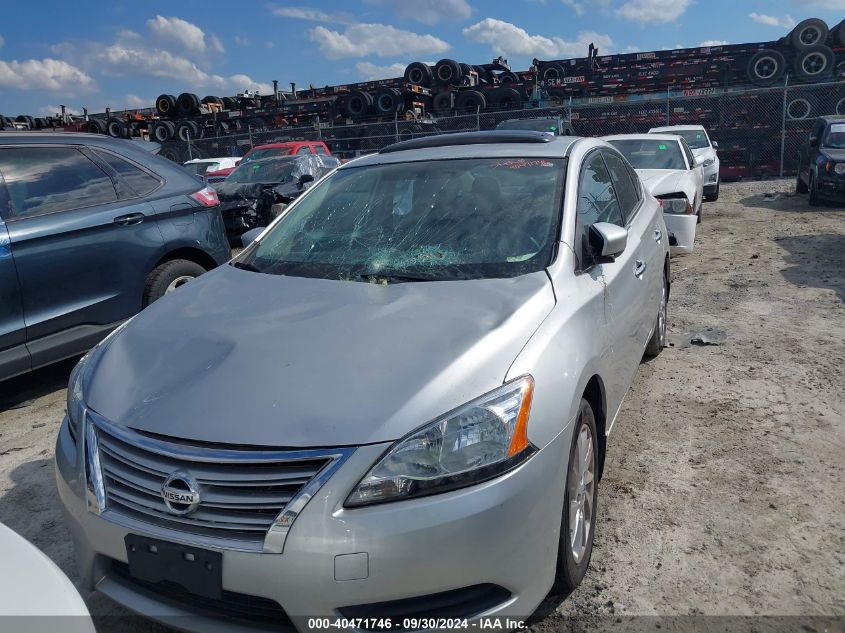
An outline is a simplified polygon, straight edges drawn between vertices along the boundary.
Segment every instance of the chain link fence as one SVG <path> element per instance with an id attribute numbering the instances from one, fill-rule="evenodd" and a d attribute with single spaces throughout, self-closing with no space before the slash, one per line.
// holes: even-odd
<path id="1" fill-rule="evenodd" d="M 327 127 L 318 123 L 277 129 L 249 125 L 238 133 L 165 143 L 161 154 L 175 161 L 224 156 L 241 156 L 255 145 L 294 140 L 323 140 L 338 157 L 346 159 L 373 152 L 398 141 L 438 134 L 495 129 L 498 124 L 508 119 L 562 115 L 570 118 L 576 134 L 583 136 L 601 136 L 613 134 L 645 132 L 652 127 L 687 124 L 702 124 L 718 144 L 723 179 L 759 178 L 795 174 L 799 147 L 809 134 L 813 121 L 821 115 L 845 114 L 845 82 L 789 86 L 733 92 L 698 90 L 685 95 L 669 94 L 664 97 L 636 98 L 620 101 L 607 97 L 560 103 L 555 106 L 466 113 L 447 117 L 412 119 L 398 113 L 393 120 Z"/>

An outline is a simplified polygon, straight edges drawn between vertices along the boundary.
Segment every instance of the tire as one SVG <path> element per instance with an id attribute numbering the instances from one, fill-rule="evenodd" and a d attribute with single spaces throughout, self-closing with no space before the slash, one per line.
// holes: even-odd
<path id="1" fill-rule="evenodd" d="M 709 202 L 713 202 L 718 201 L 720 193 L 720 187 L 721 181 L 718 179 L 716 189 L 714 193 L 705 195 L 705 200 Z"/>
<path id="2" fill-rule="evenodd" d="M 179 153 L 176 148 L 170 147 L 162 148 L 158 155 L 169 160 L 175 163 L 180 164 L 185 161 L 181 161 Z"/>
<path id="3" fill-rule="evenodd" d="M 48 127 L 48 126 L 45 119 L 41 117 L 39 117 L 34 119 L 36 129 L 43 129 Z"/>
<path id="4" fill-rule="evenodd" d="M 414 85 L 425 87 L 430 87 L 432 83 L 433 79 L 432 69 L 428 65 L 421 62 L 413 62 L 406 67 L 404 74 L 405 81 Z"/>
<path id="5" fill-rule="evenodd" d="M 810 18 L 799 23 L 789 35 L 790 42 L 795 49 L 800 50 L 806 49 L 815 46 L 824 44 L 829 33 L 829 29 L 827 25 L 823 20 L 815 18 Z"/>
<path id="6" fill-rule="evenodd" d="M 176 139 L 186 142 L 190 140 L 192 141 L 199 138 L 199 132 L 197 124 L 193 121 L 182 121 L 175 125 L 174 135 Z"/>
<path id="7" fill-rule="evenodd" d="M 547 92 L 549 102 L 552 107 L 561 107 L 565 105 L 569 100 L 569 96 L 562 89 L 558 88 L 549 88 Z"/>
<path id="8" fill-rule="evenodd" d="M 563 80 L 566 75 L 566 72 L 564 66 L 560 64 L 552 63 L 545 66 L 542 71 L 542 78 L 546 81 L 555 81 L 559 82 Z"/>
<path id="9" fill-rule="evenodd" d="M 594 413 L 589 403 L 582 397 L 573 434 L 573 438 L 569 453 L 569 462 L 561 523 L 554 591 L 568 595 L 582 582 L 588 568 L 591 557 L 596 520 L 599 463 L 598 456 L 598 439 Z M 580 526 L 585 526 L 584 515 L 589 514 L 583 536 L 579 538 L 577 516 L 581 516 Z M 582 472 L 578 466 L 582 462 L 586 465 Z"/>
<path id="10" fill-rule="evenodd" d="M 792 98 L 788 101 L 786 113 L 788 120 L 804 120 L 813 117 L 818 108 L 818 99 L 813 95 L 802 95 Z"/>
<path id="11" fill-rule="evenodd" d="M 511 87 L 503 86 L 493 90 L 490 95 L 493 108 L 499 110 L 515 110 L 522 108 L 522 96 L 518 91 Z"/>
<path id="12" fill-rule="evenodd" d="M 805 82 L 817 82 L 828 78 L 833 72 L 835 61 L 835 54 L 828 46 L 821 45 L 807 48 L 803 50 L 796 56 L 794 64 L 794 72 L 799 79 Z"/>
<path id="13" fill-rule="evenodd" d="M 181 93 L 176 101 L 176 107 L 179 114 L 183 116 L 190 116 L 198 113 L 200 102 L 196 94 L 190 93 Z"/>
<path id="14" fill-rule="evenodd" d="M 480 110 L 483 111 L 487 106 L 486 98 L 483 93 L 476 90 L 466 90 L 459 93 L 455 100 L 455 109 L 460 113 L 474 113 Z"/>
<path id="15" fill-rule="evenodd" d="M 347 97 L 344 110 L 347 116 L 353 119 L 361 118 L 367 115 L 373 107 L 373 97 L 369 92 L 363 91 L 352 91 Z"/>
<path id="16" fill-rule="evenodd" d="M 175 116 L 176 112 L 176 99 L 173 95 L 163 94 L 156 99 L 156 109 L 159 115 L 165 117 Z"/>
<path id="17" fill-rule="evenodd" d="M 129 129 L 126 122 L 116 117 L 110 117 L 106 122 L 106 133 L 110 136 L 116 138 L 127 138 L 129 133 Z"/>
<path id="18" fill-rule="evenodd" d="M 202 104 L 218 104 L 222 105 L 222 99 L 216 96 L 209 95 L 204 97 L 201 101 Z"/>
<path id="19" fill-rule="evenodd" d="M 482 66 L 478 65 L 473 65 L 472 68 L 478 75 L 479 81 L 489 84 L 492 83 L 491 73 L 486 69 Z"/>
<path id="20" fill-rule="evenodd" d="M 94 134 L 106 134 L 106 128 L 105 124 L 102 120 L 98 119 L 90 119 L 87 123 L 85 127 L 86 132 Z"/>
<path id="21" fill-rule="evenodd" d="M 444 58 L 437 62 L 434 69 L 434 76 L 435 82 L 439 85 L 455 85 L 459 83 L 463 75 L 463 70 L 458 62 L 452 59 Z"/>
<path id="22" fill-rule="evenodd" d="M 796 194 L 807 194 L 809 190 L 807 184 L 802 180 L 800 174 L 800 170 L 796 182 Z"/>
<path id="23" fill-rule="evenodd" d="M 176 259 L 162 263 L 149 274 L 145 283 L 142 305 L 146 307 L 166 294 L 173 291 L 181 285 L 205 273 L 206 269 L 195 262 L 183 259 Z"/>
<path id="24" fill-rule="evenodd" d="M 818 194 L 818 190 L 817 186 L 816 179 L 812 173 L 810 175 L 810 181 L 808 186 L 809 192 L 809 202 L 810 206 L 821 206 L 822 202 Z"/>
<path id="25" fill-rule="evenodd" d="M 755 85 L 763 87 L 774 85 L 779 82 L 783 76 L 786 68 L 786 60 L 782 53 L 773 49 L 764 49 L 756 53 L 749 61 L 747 68 L 747 74 L 750 81 Z"/>
<path id="26" fill-rule="evenodd" d="M 443 91 L 435 95 L 432 100 L 432 108 L 437 116 L 447 116 L 451 113 L 453 106 L 453 95 L 451 91 L 447 90 L 448 91 Z"/>
<path id="27" fill-rule="evenodd" d="M 176 126 L 172 121 L 157 121 L 152 124 L 150 135 L 156 142 L 162 143 L 174 138 L 175 134 Z"/>
<path id="28" fill-rule="evenodd" d="M 499 84 L 502 86 L 506 86 L 510 84 L 515 84 L 519 82 L 519 79 L 515 73 L 508 71 L 499 74 L 498 76 Z"/>
<path id="29" fill-rule="evenodd" d="M 239 109 L 238 107 L 238 103 L 237 99 L 230 97 L 223 97 L 221 101 L 225 110 L 235 110 Z"/>
<path id="30" fill-rule="evenodd" d="M 667 276 L 667 271 L 664 270 L 661 301 L 655 325 L 655 329 L 652 336 L 648 342 L 645 351 L 645 356 L 653 358 L 659 355 L 665 347 L 666 343 L 667 311 L 669 295 L 669 286 Z"/>
<path id="31" fill-rule="evenodd" d="M 404 108 L 404 100 L 399 90 L 392 88 L 381 88 L 375 95 L 373 99 L 373 107 L 376 113 L 380 115 L 392 114 Z"/>

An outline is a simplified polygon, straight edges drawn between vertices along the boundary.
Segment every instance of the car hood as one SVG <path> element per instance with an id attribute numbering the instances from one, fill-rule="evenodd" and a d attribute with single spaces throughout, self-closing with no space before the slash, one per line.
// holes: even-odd
<path id="1" fill-rule="evenodd" d="M 682 192 L 686 193 L 691 201 L 695 196 L 690 196 L 688 191 L 693 185 L 689 176 L 689 172 L 672 170 L 636 170 L 643 183 L 653 196 L 657 196 L 674 193 Z"/>
<path id="2" fill-rule="evenodd" d="M 840 149 L 830 148 L 820 147 L 820 153 L 826 156 L 832 160 L 838 162 L 845 161 L 845 149 Z"/>
<path id="3" fill-rule="evenodd" d="M 84 391 L 87 405 L 114 423 L 152 433 L 198 441 L 286 447 L 357 445 L 396 440 L 426 422 L 502 384 L 508 369 L 524 345 L 554 306 L 554 293 L 545 271 L 510 279 L 379 284 L 279 276 L 243 271 L 226 264 L 157 301 L 134 318 L 94 356 Z"/>

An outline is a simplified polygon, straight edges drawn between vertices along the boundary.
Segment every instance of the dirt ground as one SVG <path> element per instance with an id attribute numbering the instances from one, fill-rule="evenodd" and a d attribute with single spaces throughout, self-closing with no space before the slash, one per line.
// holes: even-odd
<path id="1" fill-rule="evenodd" d="M 592 621 L 621 621 L 628 616 L 826 616 L 834 618 L 817 630 L 840 630 L 845 622 L 845 323 L 845 207 L 810 208 L 805 197 L 792 197 L 793 180 L 723 185 L 720 202 L 706 204 L 694 254 L 673 259 L 669 330 L 674 346 L 641 367 L 611 435 L 605 474 L 599 488 L 599 517 L 592 563 L 584 583 L 570 596 L 550 595 L 530 623 L 534 629 L 587 628 Z M 63 524 L 53 479 L 52 452 L 65 401 L 65 386 L 72 363 L 66 363 L 0 385 L 0 521 L 31 540 L 75 580 L 69 534 Z M 707 328 L 724 331 L 726 338 L 719 346 L 684 345 L 689 333 Z M 159 630 L 149 624 L 109 619 L 97 622 L 100 629 Z M 121 614 L 123 609 L 96 595 L 88 601 L 93 614 Z"/>

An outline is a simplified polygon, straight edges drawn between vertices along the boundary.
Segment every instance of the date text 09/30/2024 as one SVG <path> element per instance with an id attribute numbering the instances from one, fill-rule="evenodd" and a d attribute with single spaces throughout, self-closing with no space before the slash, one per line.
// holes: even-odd
<path id="1" fill-rule="evenodd" d="M 407 631 L 420 630 L 445 630 L 449 629 L 464 630 L 500 630 L 505 631 L 516 630 L 524 628 L 524 621 L 515 619 L 496 617 L 488 617 L 470 621 L 462 618 L 405 618 L 400 621 L 394 621 L 390 618 L 308 618 L 308 628 L 312 630 L 326 630 L 333 629 L 389 631 L 395 629 Z"/>

